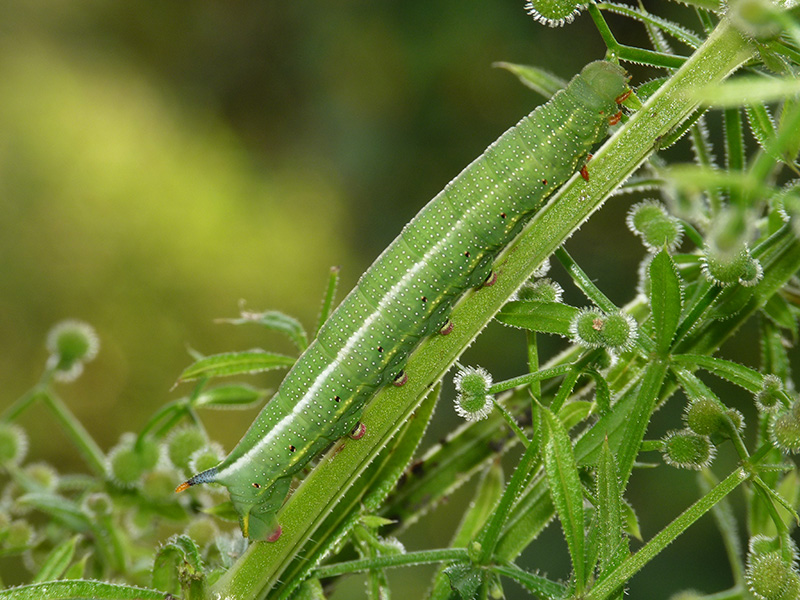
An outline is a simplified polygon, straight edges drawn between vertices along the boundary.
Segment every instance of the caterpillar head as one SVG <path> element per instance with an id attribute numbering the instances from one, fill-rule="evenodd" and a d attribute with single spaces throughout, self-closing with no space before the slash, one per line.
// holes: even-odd
<path id="1" fill-rule="evenodd" d="M 581 72 L 580 78 L 584 85 L 584 89 L 579 91 L 578 97 L 587 105 L 599 108 L 615 107 L 618 98 L 624 94 L 628 88 L 627 83 L 629 76 L 623 68 L 611 62 L 600 60 L 587 64 Z"/>

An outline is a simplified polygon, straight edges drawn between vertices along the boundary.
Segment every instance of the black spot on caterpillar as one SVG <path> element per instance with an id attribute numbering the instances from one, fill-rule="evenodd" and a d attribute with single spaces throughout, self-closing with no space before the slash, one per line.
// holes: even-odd
<path id="1" fill-rule="evenodd" d="M 405 360 L 423 337 L 438 331 L 446 335 L 453 328 L 447 317 L 452 306 L 467 289 L 493 283 L 492 261 L 556 189 L 576 172 L 593 146 L 607 135 L 608 115 L 618 113 L 617 101 L 627 89 L 625 71 L 612 63 L 597 61 L 586 66 L 563 90 L 512 127 L 455 178 L 405 227 L 397 239 L 380 255 L 328 320 L 235 448 L 218 466 L 196 475 L 178 487 L 177 492 L 199 483 L 218 482 L 228 488 L 244 534 L 253 539 L 277 540 L 281 531 L 275 515 L 288 493 L 292 477 L 329 444 L 341 437 L 365 434 L 357 425 L 366 402 L 385 384 L 403 385 L 409 377 L 403 370 Z M 377 356 L 370 340 L 383 340 Z M 470 240 L 470 250 L 463 250 L 463 240 Z"/>

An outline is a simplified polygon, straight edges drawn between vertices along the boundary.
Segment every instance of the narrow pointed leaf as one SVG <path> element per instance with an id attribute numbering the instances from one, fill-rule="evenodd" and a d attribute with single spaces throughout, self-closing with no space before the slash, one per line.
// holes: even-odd
<path id="1" fill-rule="evenodd" d="M 598 4 L 599 8 L 629 17 L 657 30 L 668 34 L 679 41 L 694 49 L 702 44 L 702 39 L 696 34 L 672 21 L 657 16 L 644 11 L 641 7 L 637 9 L 625 5 L 608 2 Z M 658 49 L 666 52 L 668 49 Z"/>
<path id="2" fill-rule="evenodd" d="M 83 579 L 87 570 L 87 566 L 91 553 L 87 553 L 69 567 L 63 574 L 62 579 L 69 579 L 74 580 L 79 579 Z"/>
<path id="3" fill-rule="evenodd" d="M 768 109 L 764 104 L 758 103 L 746 105 L 745 109 L 750 129 L 753 135 L 762 149 L 767 150 L 776 133 L 774 121 Z"/>
<path id="4" fill-rule="evenodd" d="M 682 293 L 681 288 L 681 280 L 672 258 L 666 250 L 661 250 L 653 259 L 650 265 L 650 302 L 653 318 L 653 334 L 656 344 L 656 351 L 662 356 L 666 356 L 672 346 L 672 342 L 680 321 Z"/>
<path id="5" fill-rule="evenodd" d="M 500 322 L 509 325 L 543 333 L 549 333 L 568 337 L 570 324 L 577 313 L 578 309 L 561 303 L 528 301 L 514 301 L 508 303 L 501 309 L 496 318 Z"/>
<path id="6" fill-rule="evenodd" d="M 274 369 L 291 367 L 297 359 L 289 356 L 257 350 L 249 351 L 225 353 L 205 357 L 197 361 L 182 372 L 178 382 L 194 380 L 203 377 L 216 377 L 258 373 Z"/>
<path id="7" fill-rule="evenodd" d="M 329 316 L 333 309 L 337 287 L 339 280 L 340 267 L 336 266 L 331 267 L 327 286 L 323 300 L 317 325 L 315 331 L 315 336 L 317 335 L 320 329 Z"/>
<path id="8" fill-rule="evenodd" d="M 800 137 L 796 133 L 800 127 L 800 99 L 796 98 L 792 98 L 787 100 L 784 104 L 774 145 L 773 150 L 782 156 L 787 164 L 794 164 L 800 150 Z M 795 81 L 800 87 L 800 79 Z"/>
<path id="9" fill-rule="evenodd" d="M 562 527 L 572 560 L 576 587 L 580 593 L 586 586 L 586 575 L 584 561 L 584 517 L 582 488 L 570 438 L 562 424 L 549 409 L 545 408 L 542 411 L 547 427 L 547 439 L 544 449 L 544 464 L 552 499 Z"/>
<path id="10" fill-rule="evenodd" d="M 702 88 L 696 92 L 696 97 L 706 104 L 718 107 L 738 107 L 748 104 L 780 101 L 800 94 L 800 80 L 792 78 L 777 78 L 769 79 L 757 76 L 746 76 Z"/>
<path id="11" fill-rule="evenodd" d="M 695 365 L 751 392 L 757 392 L 762 389 L 763 376 L 757 371 L 735 362 L 720 358 L 703 355 L 686 355 L 677 355 L 672 358 L 673 363 L 688 365 Z"/>
<path id="12" fill-rule="evenodd" d="M 69 529 L 76 532 L 83 533 L 88 532 L 91 526 L 88 518 L 75 503 L 61 496 L 50 493 L 30 493 L 22 496 L 17 501 L 22 505 L 32 507 L 49 515 L 64 525 Z"/>
<path id="13" fill-rule="evenodd" d="M 225 385 L 204 389 L 194 402 L 194 406 L 202 406 L 212 408 L 235 409 L 244 409 L 249 408 L 263 400 L 270 392 L 269 390 L 259 389 L 246 384 L 236 384 L 234 385 Z"/>
<path id="14" fill-rule="evenodd" d="M 667 367 L 665 361 L 653 360 L 648 365 L 643 376 L 641 385 L 635 397 L 632 409 L 626 416 L 622 439 L 616 452 L 618 468 L 621 482 L 621 490 L 625 489 L 641 444 L 643 439 L 667 372 Z"/>
<path id="15" fill-rule="evenodd" d="M 38 572 L 33 579 L 32 583 L 37 583 L 59 579 L 63 576 L 70 564 L 74 556 L 75 550 L 81 536 L 77 535 L 64 541 L 51 550 Z"/>
<path id="16" fill-rule="evenodd" d="M 280 332 L 288 336 L 301 352 L 305 350 L 308 345 L 308 341 L 306 333 L 301 323 L 295 318 L 278 311 L 267 311 L 259 313 L 255 312 L 244 312 L 243 310 L 241 317 L 232 319 L 221 319 L 218 321 L 238 325 L 252 323 L 258 324 L 269 330 Z"/>
<path id="17" fill-rule="evenodd" d="M 612 569 L 619 564 L 621 555 L 620 549 L 625 543 L 622 521 L 622 498 L 616 464 L 613 455 L 607 442 L 604 442 L 597 470 L 597 521 L 600 547 L 599 558 L 600 573 Z"/>
<path id="18" fill-rule="evenodd" d="M 781 380 L 786 381 L 790 374 L 790 363 L 786 346 L 784 344 L 781 330 L 770 320 L 763 319 L 761 322 L 761 364 L 764 372 L 776 374 Z"/>
<path id="19" fill-rule="evenodd" d="M 504 69 L 517 76 L 520 81 L 526 86 L 548 99 L 558 91 L 566 87 L 566 81 L 540 68 L 526 65 L 503 62 L 496 62 L 491 66 Z"/>
<path id="20" fill-rule="evenodd" d="M 0 600 L 30 600 L 35 599 L 60 600 L 71 600 L 89 598 L 96 600 L 165 600 L 165 595 L 163 591 L 105 582 L 85 580 L 63 580 L 27 585 L 0 591 Z"/>

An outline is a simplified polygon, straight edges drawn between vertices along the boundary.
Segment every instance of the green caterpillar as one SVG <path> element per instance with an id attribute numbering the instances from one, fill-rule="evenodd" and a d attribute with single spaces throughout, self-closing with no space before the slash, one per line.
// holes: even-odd
<path id="1" fill-rule="evenodd" d="M 423 337 L 437 331 L 449 333 L 448 315 L 453 305 L 468 288 L 493 283 L 491 268 L 496 255 L 512 240 L 531 216 L 582 164 L 592 147 L 606 136 L 608 123 L 619 121 L 619 103 L 628 86 L 624 69 L 603 60 L 588 64 L 567 86 L 505 133 L 443 189 L 402 231 L 366 272 L 321 329 L 318 336 L 291 369 L 278 390 L 228 457 L 216 467 L 197 474 L 177 488 L 177 492 L 199 483 L 218 482 L 228 488 L 245 537 L 276 541 L 282 532 L 275 516 L 288 493 L 293 475 L 335 440 L 349 433 L 356 438 L 364 434 L 359 419 L 366 402 L 385 384 L 405 384 L 404 363 Z"/>

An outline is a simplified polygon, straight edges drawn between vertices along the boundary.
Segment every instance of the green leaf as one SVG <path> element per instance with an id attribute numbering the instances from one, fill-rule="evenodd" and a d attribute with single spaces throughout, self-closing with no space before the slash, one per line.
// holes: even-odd
<path id="1" fill-rule="evenodd" d="M 597 524 L 600 544 L 599 561 L 600 574 L 615 568 L 627 554 L 627 544 L 623 532 L 623 503 L 616 463 L 607 441 L 603 445 L 598 465 L 596 486 L 597 494 Z"/>
<path id="2" fill-rule="evenodd" d="M 503 62 L 495 62 L 492 66 L 497 68 L 501 68 L 506 70 L 517 76 L 520 81 L 526 86 L 548 99 L 558 91 L 566 87 L 566 81 L 540 68 L 532 66 Z"/>
<path id="3" fill-rule="evenodd" d="M 564 404 L 558 413 L 559 419 L 568 431 L 588 417 L 592 411 L 593 403 L 588 401 L 576 400 Z"/>
<path id="4" fill-rule="evenodd" d="M 800 126 L 800 100 L 793 98 L 785 102 L 782 110 L 777 133 L 773 150 L 782 156 L 785 163 L 790 164 L 794 164 L 800 149 L 800 135 L 796 134 Z M 800 80 L 794 79 L 799 85 Z"/>
<path id="5" fill-rule="evenodd" d="M 88 563 L 91 553 L 87 553 L 67 569 L 63 574 L 62 579 L 83 579 L 85 575 Z"/>
<path id="6" fill-rule="evenodd" d="M 566 337 L 570 335 L 570 324 L 578 312 L 578 309 L 561 303 L 529 301 L 513 301 L 504 305 L 495 318 L 502 323 L 538 332 L 556 334 Z"/>
<path id="7" fill-rule="evenodd" d="M 179 378 L 179 382 L 194 380 L 203 377 L 216 377 L 258 373 L 274 369 L 291 367 L 297 359 L 289 356 L 257 350 L 250 351 L 223 353 L 202 358 L 183 371 Z"/>
<path id="8" fill-rule="evenodd" d="M 62 581 L 52 581 L 22 586 L 0 591 L 0 600 L 41 600 L 45 598 L 49 600 L 76 600 L 90 598 L 94 600 L 165 600 L 165 595 L 163 591 L 118 584 L 86 580 L 66 580 Z"/>
<path id="9" fill-rule="evenodd" d="M 643 439 L 667 372 L 667 367 L 665 361 L 653 360 L 646 367 L 639 390 L 631 411 L 626 416 L 624 423 L 624 433 L 616 453 L 621 483 L 621 489 L 624 490 L 631 473 L 640 446 Z"/>
<path id="10" fill-rule="evenodd" d="M 755 393 L 761 390 L 763 383 L 763 377 L 759 372 L 738 363 L 724 359 L 703 355 L 684 354 L 671 357 L 674 364 L 694 365 L 700 367 L 720 377 L 751 392 Z"/>
<path id="11" fill-rule="evenodd" d="M 657 28 L 657 30 L 668 34 L 679 41 L 694 49 L 700 46 L 703 40 L 696 34 L 684 28 L 672 21 L 651 14 L 645 11 L 641 6 L 637 8 L 609 2 L 604 2 L 598 5 L 603 10 L 623 15 L 639 21 L 648 26 Z"/>
<path id="12" fill-rule="evenodd" d="M 270 392 L 270 390 L 261 389 L 245 384 L 235 384 L 233 385 L 223 385 L 204 389 L 194 401 L 194 406 L 199 407 L 201 406 L 210 408 L 233 409 L 246 409 L 261 402 Z"/>
<path id="13" fill-rule="evenodd" d="M 636 88 L 636 93 L 642 102 L 644 102 L 658 90 L 668 79 L 666 76 L 649 80 L 643 83 Z"/>
<path id="14" fill-rule="evenodd" d="M 367 528 L 376 530 L 383 526 L 387 525 L 391 525 L 394 521 L 379 516 L 373 515 L 362 515 L 360 519 L 361 523 Z"/>
<path id="15" fill-rule="evenodd" d="M 671 370 L 687 397 L 692 400 L 705 397 L 714 399 L 720 401 L 715 393 L 689 369 L 680 367 L 673 363 L 673 366 Z"/>
<path id="16" fill-rule="evenodd" d="M 567 598 L 569 595 L 565 585 L 550 580 L 545 577 L 525 571 L 512 564 L 495 564 L 490 567 L 494 573 L 513 579 L 515 581 L 539 598 L 545 600 L 555 600 Z M 492 596 L 493 599 L 498 596 Z"/>
<path id="17" fill-rule="evenodd" d="M 642 541 L 641 529 L 638 520 L 638 518 L 632 506 L 627 502 L 623 502 L 622 508 L 623 512 L 623 523 L 625 532 L 630 536 L 638 540 Z"/>
<path id="18" fill-rule="evenodd" d="M 22 496 L 17 500 L 21 505 L 30 506 L 53 517 L 55 520 L 59 521 L 69 529 L 76 532 L 85 533 L 91 529 L 90 523 L 88 518 L 75 503 L 59 495 L 48 493 L 30 493 Z"/>
<path id="19" fill-rule="evenodd" d="M 38 583 L 51 580 L 56 580 L 62 577 L 68 568 L 74 556 L 76 547 L 82 536 L 78 535 L 64 541 L 53 548 L 45 560 L 38 572 L 33 579 L 31 583 Z"/>
<path id="20" fill-rule="evenodd" d="M 761 361 L 760 363 L 765 373 L 773 373 L 779 377 L 782 381 L 788 381 L 791 370 L 787 349 L 783 341 L 782 331 L 771 320 L 761 319 Z"/>
<path id="21" fill-rule="evenodd" d="M 544 464 L 551 495 L 571 555 L 577 592 L 583 592 L 587 581 L 584 560 L 584 525 L 583 492 L 570 438 L 562 424 L 548 408 L 543 408 L 542 412 L 547 428 L 547 440 L 544 447 Z"/>
<path id="22" fill-rule="evenodd" d="M 293 600 L 326 600 L 325 597 L 322 585 L 319 579 L 315 578 L 310 578 L 303 582 L 300 586 L 297 592 L 293 598 Z"/>
<path id="23" fill-rule="evenodd" d="M 732 80 L 704 87 L 695 92 L 695 97 L 705 104 L 714 106 L 718 108 L 730 108 L 759 103 L 775 102 L 787 99 L 800 94 L 800 80 L 795 78 L 768 78 L 757 76 L 744 76 Z"/>
<path id="24" fill-rule="evenodd" d="M 796 468 L 785 474 L 778 485 L 776 492 L 779 496 L 783 498 L 788 505 L 793 508 L 798 506 L 800 499 L 800 477 Z M 792 517 L 792 513 L 780 505 L 778 512 L 782 520 L 786 522 Z"/>
<path id="25" fill-rule="evenodd" d="M 595 400 L 600 414 L 602 415 L 610 412 L 611 406 L 611 396 L 609 387 L 607 382 L 600 372 L 595 369 L 585 369 L 584 373 L 592 377 L 595 383 Z"/>
<path id="26" fill-rule="evenodd" d="M 307 335 L 302 325 L 298 320 L 279 311 L 267 311 L 259 313 L 255 312 L 247 312 L 243 311 L 240 318 L 226 319 L 219 319 L 218 322 L 223 322 L 238 325 L 254 323 L 258 324 L 269 330 L 280 332 L 288 336 L 301 352 L 307 348 L 308 344 Z"/>

